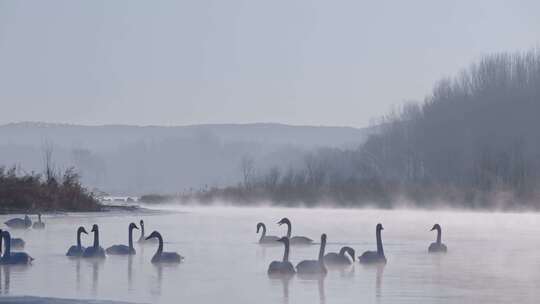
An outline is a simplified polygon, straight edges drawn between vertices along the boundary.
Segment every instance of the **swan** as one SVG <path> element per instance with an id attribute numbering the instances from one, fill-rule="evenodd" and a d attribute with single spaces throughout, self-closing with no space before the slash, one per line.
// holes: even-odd
<path id="1" fill-rule="evenodd" d="M 138 228 L 134 223 L 130 223 L 129 227 L 128 228 L 128 238 L 129 246 L 123 245 L 114 245 L 106 249 L 106 253 L 108 254 L 119 255 L 132 255 L 136 254 L 136 252 L 133 246 L 133 229 L 138 229 Z"/>
<path id="2" fill-rule="evenodd" d="M 24 252 L 17 252 L 11 253 L 11 237 L 9 231 L 2 231 L 1 238 L 5 238 L 5 250 L 4 254 L 0 260 L 0 264 L 11 265 L 26 265 L 30 264 L 34 260 L 31 256 Z M 1 242 L 0 245 L 1 248 Z"/>
<path id="3" fill-rule="evenodd" d="M 294 275 L 296 272 L 293 265 L 289 261 L 289 255 L 290 245 L 288 237 L 283 237 L 279 239 L 278 238 L 277 242 L 282 242 L 284 245 L 284 253 L 282 261 L 275 261 L 271 262 L 267 271 L 268 275 Z"/>
<path id="4" fill-rule="evenodd" d="M 38 213 L 38 222 L 34 222 L 33 227 L 32 225 L 33 229 L 44 229 L 45 227 L 45 223 L 41 221 L 41 215 L 42 214 Z"/>
<path id="5" fill-rule="evenodd" d="M 88 234 L 84 227 L 80 226 L 77 231 L 77 245 L 74 245 L 69 248 L 66 254 L 66 256 L 74 257 L 78 257 L 82 256 L 82 255 L 86 248 L 81 245 L 81 233 Z"/>
<path id="6" fill-rule="evenodd" d="M 21 238 L 11 238 L 11 248 L 16 249 L 24 249 L 25 245 L 25 241 Z"/>
<path id="7" fill-rule="evenodd" d="M 442 230 L 440 225 L 439 224 L 435 224 L 430 231 L 437 230 L 437 238 L 436 242 L 430 244 L 428 251 L 430 253 L 445 253 L 447 252 L 447 248 L 445 244 L 441 242 L 441 232 Z"/>
<path id="8" fill-rule="evenodd" d="M 103 248 L 99 246 L 99 231 L 98 227 L 95 223 L 92 228 L 91 232 L 94 232 L 94 242 L 92 247 L 87 247 L 83 252 L 82 257 L 85 258 L 105 258 L 105 252 Z"/>
<path id="9" fill-rule="evenodd" d="M 355 253 L 354 249 L 350 247 L 346 246 L 342 247 L 339 253 L 332 252 L 325 255 L 324 257 L 324 261 L 326 265 L 348 265 L 352 264 L 355 260 Z M 352 260 L 352 262 L 351 261 L 346 255 L 345 257 L 345 253 L 349 254 Z"/>
<path id="10" fill-rule="evenodd" d="M 32 225 L 32 221 L 26 214 L 24 218 L 14 218 L 9 220 L 5 222 L 5 225 L 13 229 L 27 229 L 31 227 Z"/>
<path id="11" fill-rule="evenodd" d="M 259 233 L 259 231 L 262 227 L 262 234 L 259 240 L 259 243 L 262 244 L 276 244 L 276 243 L 279 239 L 279 237 L 275 236 L 267 236 L 266 233 L 266 227 L 264 223 L 260 222 L 257 224 L 257 228 L 256 233 Z"/>
<path id="12" fill-rule="evenodd" d="M 290 220 L 287 218 L 282 218 L 278 223 L 279 225 L 286 224 L 287 226 L 287 236 L 289 239 L 289 243 L 292 245 L 311 245 L 313 242 L 313 240 L 307 237 L 301 236 L 297 236 L 291 237 L 291 233 L 292 227 Z"/>
<path id="13" fill-rule="evenodd" d="M 385 228 L 383 228 L 382 224 L 378 223 L 376 227 L 376 235 L 377 247 L 377 251 L 368 251 L 364 252 L 361 256 L 358 257 L 360 263 L 365 264 L 386 264 L 387 261 L 385 257 L 382 242 L 381 235 L 381 231 Z"/>
<path id="14" fill-rule="evenodd" d="M 304 260 L 297 264 L 296 269 L 299 275 L 302 274 L 306 274 L 310 275 L 317 274 L 325 275 L 327 272 L 324 262 L 324 253 L 326 244 L 326 240 L 327 236 L 323 233 L 321 236 L 321 242 L 319 251 L 318 260 Z"/>
<path id="15" fill-rule="evenodd" d="M 158 248 L 156 252 L 152 258 L 151 262 L 155 264 L 160 263 L 180 263 L 184 258 L 177 253 L 175 252 L 163 252 L 163 241 L 162 237 L 160 233 L 156 231 L 154 231 L 145 239 L 148 240 L 153 238 L 157 238 L 159 243 Z"/>
<path id="16" fill-rule="evenodd" d="M 138 238 L 138 243 L 156 243 L 157 241 L 157 239 L 153 238 L 148 240 L 145 235 L 144 225 L 144 221 L 142 220 L 140 220 L 140 227 L 141 234 L 139 240 Z"/>

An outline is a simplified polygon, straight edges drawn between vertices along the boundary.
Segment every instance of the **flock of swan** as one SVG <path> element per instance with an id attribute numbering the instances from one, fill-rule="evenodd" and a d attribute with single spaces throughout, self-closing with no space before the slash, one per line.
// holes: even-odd
<path id="1" fill-rule="evenodd" d="M 280 225 L 287 224 L 287 234 L 283 237 L 272 236 L 266 235 L 266 227 L 264 223 L 257 223 L 257 234 L 262 228 L 262 233 L 258 244 L 265 245 L 275 245 L 281 242 L 284 246 L 284 253 L 281 261 L 274 261 L 270 263 L 267 273 L 272 276 L 277 275 L 283 275 L 287 276 L 296 274 L 303 275 L 325 275 L 327 272 L 327 266 L 344 266 L 351 265 L 355 260 L 355 250 L 347 246 L 342 247 L 339 253 L 332 252 L 325 254 L 325 249 L 327 238 L 326 234 L 322 233 L 318 257 L 316 260 L 304 260 L 300 262 L 294 267 L 289 260 L 290 247 L 293 245 L 309 245 L 313 244 L 313 240 L 303 236 L 291 236 L 291 223 L 289 219 L 283 218 L 277 223 Z M 384 227 L 380 223 L 376 225 L 376 237 L 377 251 L 367 251 L 358 257 L 358 261 L 362 264 L 386 264 L 387 260 L 384 253 L 381 233 Z M 441 236 L 442 230 L 440 224 L 435 224 L 430 231 L 437 230 L 437 240 L 428 247 L 428 253 L 446 253 L 447 249 L 446 245 L 442 243 Z M 351 259 L 347 257 L 347 253 Z"/>
<path id="2" fill-rule="evenodd" d="M 333 252 L 324 254 L 327 240 L 327 235 L 323 233 L 320 238 L 320 246 L 317 259 L 300 261 L 295 268 L 289 260 L 290 246 L 313 245 L 313 240 L 304 236 L 292 236 L 292 228 L 291 221 L 287 218 L 282 218 L 277 224 L 287 226 L 287 234 L 282 237 L 266 235 L 266 227 L 264 223 L 258 223 L 256 232 L 262 231 L 258 244 L 265 245 L 284 245 L 284 253 L 281 261 L 274 261 L 270 263 L 267 273 L 271 275 L 283 275 L 287 276 L 296 274 L 303 275 L 326 275 L 328 266 L 347 266 L 355 262 L 355 250 L 349 246 L 342 247 L 339 253 Z M 133 245 L 133 229 L 140 229 L 135 223 L 130 223 L 128 227 L 128 245 L 123 244 L 113 245 L 104 250 L 99 244 L 99 226 L 95 223 L 90 231 L 93 235 L 93 245 L 86 248 L 82 246 L 81 234 L 89 234 L 83 226 L 78 227 L 76 236 L 77 243 L 69 248 L 65 256 L 72 258 L 85 258 L 102 259 L 109 255 L 135 255 L 136 251 Z M 0 258 L 0 264 L 6 264 L 11 265 L 15 264 L 24 265 L 30 264 L 34 259 L 28 254 L 22 251 L 12 251 L 11 249 L 24 249 L 24 240 L 12 238 L 9 231 L 0 229 L 0 255 L 2 251 L 2 240 L 5 249 L 3 254 Z M 158 247 L 150 262 L 155 264 L 162 263 L 180 263 L 184 258 L 176 252 L 163 252 L 163 236 L 157 231 L 153 231 L 149 236 L 145 236 L 143 219 L 139 221 L 141 234 L 137 243 L 158 243 Z M 376 226 L 376 251 L 367 251 L 358 257 L 358 261 L 362 264 L 386 264 L 387 260 L 384 253 L 381 234 L 384 227 L 379 222 Z M 38 215 L 38 221 L 32 225 L 31 219 L 27 215 L 23 218 L 16 218 L 8 220 L 5 225 L 12 229 L 44 229 L 46 224 L 41 221 L 41 215 Z M 441 239 L 441 226 L 436 223 L 430 231 L 437 230 L 437 240 L 428 247 L 428 253 L 447 253 L 447 248 Z"/>
<path id="3" fill-rule="evenodd" d="M 65 256 L 72 258 L 83 258 L 102 259 L 109 255 L 135 255 L 136 251 L 133 245 L 133 229 L 139 229 L 135 223 L 130 223 L 128 227 L 128 245 L 121 244 L 110 246 L 105 250 L 100 246 L 99 237 L 99 228 L 97 224 L 94 224 L 90 232 L 93 232 L 93 245 L 86 248 L 82 246 L 81 238 L 81 234 L 88 234 L 85 228 L 81 226 L 77 228 L 77 243 L 69 248 Z M 12 238 L 9 231 L 5 230 L 0 230 L 0 264 L 9 265 L 26 265 L 31 264 L 34 259 L 30 255 L 25 252 L 21 251 L 12 252 L 12 249 L 23 249 L 26 243 L 21 239 Z M 140 220 L 141 234 L 138 243 L 145 243 L 158 243 L 158 248 L 151 260 L 152 263 L 180 263 L 184 258 L 176 252 L 163 252 L 163 239 L 161 235 L 158 231 L 153 231 L 149 236 L 145 236 L 144 229 L 144 221 Z M 27 214 L 24 218 L 14 218 L 5 222 L 5 225 L 12 229 L 28 229 L 31 227 L 34 229 L 45 229 L 45 223 L 41 221 L 41 215 L 38 213 L 38 222 L 33 223 Z M 2 247 L 2 241 L 6 244 Z M 4 247 L 4 253 L 1 252 Z"/>

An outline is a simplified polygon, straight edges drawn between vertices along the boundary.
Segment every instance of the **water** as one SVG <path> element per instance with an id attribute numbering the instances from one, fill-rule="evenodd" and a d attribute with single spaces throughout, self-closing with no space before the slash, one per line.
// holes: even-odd
<path id="1" fill-rule="evenodd" d="M 46 297 L 113 300 L 148 303 L 460 303 L 537 303 L 540 295 L 540 255 L 540 214 L 523 214 L 409 211 L 276 209 L 272 208 L 245 209 L 237 208 L 180 208 L 157 214 L 76 214 L 44 216 L 47 225 L 45 231 L 31 230 L 12 234 L 27 241 L 26 251 L 36 259 L 31 267 L 0 267 L 0 293 L 5 296 L 28 295 Z M 266 222 L 270 235 L 283 235 L 286 229 L 275 224 L 282 216 L 288 216 L 293 224 L 293 235 L 306 235 L 318 241 L 322 231 L 328 234 L 327 252 L 338 251 L 343 244 L 353 247 L 359 256 L 364 250 L 375 250 L 375 224 L 380 221 L 384 225 L 383 238 L 388 264 L 382 268 L 362 266 L 358 264 L 342 271 L 330 271 L 324 280 L 304 280 L 298 277 L 287 280 L 269 279 L 265 273 L 269 263 L 282 257 L 283 247 L 264 248 L 257 244 L 256 222 Z M 130 221 L 138 223 L 141 218 L 145 219 L 147 234 L 155 229 L 163 233 L 166 251 L 176 251 L 187 258 L 181 265 L 157 267 L 149 263 L 156 247 L 135 245 L 138 254 L 132 258 L 109 256 L 104 262 L 96 263 L 84 260 L 71 260 L 64 256 L 67 248 L 75 243 L 75 232 L 80 223 L 90 229 L 93 223 L 100 225 L 100 237 L 103 247 L 127 242 L 127 228 Z M 427 248 L 435 238 L 435 233 L 428 231 L 436 221 L 443 226 L 443 240 L 450 249 L 447 255 L 427 255 Z M 295 264 L 304 259 L 316 259 L 319 245 L 291 249 L 291 261 Z M 83 236 L 83 244 L 90 245 L 93 238 Z M 0 216 L 1 223 L 12 216 Z"/>

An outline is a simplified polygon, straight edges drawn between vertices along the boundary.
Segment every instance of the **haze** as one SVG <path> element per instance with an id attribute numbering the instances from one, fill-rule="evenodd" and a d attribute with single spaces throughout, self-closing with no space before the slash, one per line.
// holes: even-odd
<path id="1" fill-rule="evenodd" d="M 202 123 L 222 123 L 275 122 L 297 124 L 364 126 L 404 100 L 421 100 L 441 76 L 453 75 L 469 63 L 490 52 L 522 50 L 537 46 L 540 35 L 540 4 L 536 1 L 452 1 L 447 3 L 430 1 L 399 2 L 321 1 L 162 1 L 158 2 L 138 1 L 0 1 L 0 106 L 0 123 L 19 121 L 39 121 L 93 124 L 135 124 L 176 125 Z"/>

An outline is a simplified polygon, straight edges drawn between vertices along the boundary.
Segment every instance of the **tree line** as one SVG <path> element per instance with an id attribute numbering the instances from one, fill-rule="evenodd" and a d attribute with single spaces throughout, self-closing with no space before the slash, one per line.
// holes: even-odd
<path id="1" fill-rule="evenodd" d="M 274 168 L 253 175 L 253 163 L 243 160 L 243 183 L 232 187 L 206 189 L 183 197 L 188 200 L 195 199 L 207 202 L 222 199 L 249 204 L 261 200 L 284 205 L 298 204 L 313 205 L 329 203 L 347 206 L 359 206 L 371 204 L 389 208 L 402 201 L 426 207 L 442 204 L 475 208 L 540 208 L 540 118 L 540 50 L 534 49 L 526 52 L 514 53 L 499 53 L 485 56 L 462 71 L 459 75 L 439 81 L 423 102 L 407 104 L 383 117 L 374 127 L 377 131 L 356 149 L 319 149 L 305 155 L 303 163 L 288 169 Z"/>

